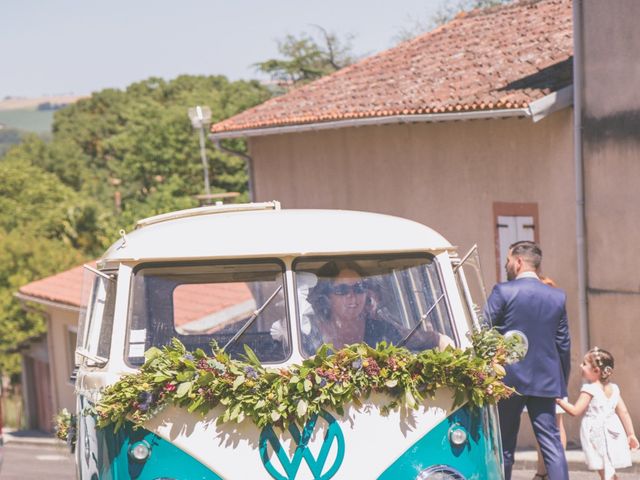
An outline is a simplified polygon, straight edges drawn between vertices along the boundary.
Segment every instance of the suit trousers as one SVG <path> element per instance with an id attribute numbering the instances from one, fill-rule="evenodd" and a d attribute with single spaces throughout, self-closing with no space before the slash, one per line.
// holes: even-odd
<path id="1" fill-rule="evenodd" d="M 547 471 L 549 480 L 568 480 L 568 468 L 565 453 L 561 442 L 560 433 L 556 423 L 555 398 L 525 396 L 514 394 L 509 398 L 502 400 L 498 403 L 505 472 L 505 479 L 510 480 L 514 461 L 514 455 L 521 418 L 522 411 L 526 405 L 534 432 L 542 454 Z"/>

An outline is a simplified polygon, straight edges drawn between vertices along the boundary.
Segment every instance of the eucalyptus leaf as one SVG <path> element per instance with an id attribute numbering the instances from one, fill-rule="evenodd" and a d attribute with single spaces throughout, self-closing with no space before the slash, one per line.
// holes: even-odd
<path id="1" fill-rule="evenodd" d="M 304 417 L 307 412 L 308 408 L 308 404 L 307 403 L 304 399 L 300 399 L 298 403 L 296 409 L 297 416 L 301 418 Z"/>
<path id="2" fill-rule="evenodd" d="M 178 398 L 184 397 L 191 389 L 193 385 L 193 382 L 183 382 L 178 385 L 176 391 L 175 396 Z"/>
<path id="3" fill-rule="evenodd" d="M 235 380 L 233 383 L 233 385 L 232 389 L 235 390 L 246 381 L 244 375 L 239 375 Z"/>

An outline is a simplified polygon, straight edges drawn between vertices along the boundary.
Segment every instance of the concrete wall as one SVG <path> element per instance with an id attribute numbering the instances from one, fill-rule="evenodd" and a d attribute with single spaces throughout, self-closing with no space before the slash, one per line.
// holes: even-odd
<path id="1" fill-rule="evenodd" d="M 285 208 L 338 208 L 366 210 L 402 216 L 431 226 L 464 252 L 476 242 L 479 246 L 487 288 L 491 288 L 496 279 L 495 224 L 493 216 L 493 202 L 537 203 L 539 215 L 538 237 L 544 252 L 543 271 L 567 291 L 571 333 L 578 344 L 575 219 L 575 195 L 573 161 L 573 130 L 572 109 L 564 109 L 537 123 L 524 119 L 512 119 L 365 127 L 261 137 L 250 139 L 250 152 L 254 161 L 255 191 L 257 201 L 280 200 Z M 571 380 L 572 391 L 576 393 L 580 386 L 578 367 L 580 354 L 578 347 L 573 354 L 574 373 Z M 577 440 L 577 422 L 569 421 L 569 434 Z M 525 431 L 521 445 L 532 444 L 531 436 Z"/>
<path id="2" fill-rule="evenodd" d="M 633 0 L 582 0 L 576 4 L 579 14 L 578 25 L 582 35 L 576 37 L 582 52 L 582 61 L 579 66 L 583 81 L 582 100 L 582 144 L 584 164 L 588 261 L 588 307 L 590 327 L 590 345 L 610 350 L 617 361 L 612 380 L 620 385 L 623 397 L 629 409 L 637 431 L 640 424 L 640 386 L 635 371 L 640 362 L 638 343 L 640 328 L 640 260 L 637 252 L 640 229 L 640 98 L 638 83 L 640 76 L 640 30 L 636 24 L 640 14 L 640 2 Z"/>

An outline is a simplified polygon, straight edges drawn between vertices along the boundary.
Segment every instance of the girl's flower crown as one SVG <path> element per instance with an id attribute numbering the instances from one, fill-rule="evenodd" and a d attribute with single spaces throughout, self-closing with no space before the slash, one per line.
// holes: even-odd
<path id="1" fill-rule="evenodd" d="M 595 364 L 600 370 L 600 381 L 607 381 L 613 372 L 613 357 L 610 353 L 596 346 L 589 352 L 592 359 Z"/>

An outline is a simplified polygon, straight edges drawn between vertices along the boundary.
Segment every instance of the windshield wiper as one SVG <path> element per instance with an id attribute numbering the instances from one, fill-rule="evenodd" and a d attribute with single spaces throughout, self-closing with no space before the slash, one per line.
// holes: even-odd
<path id="1" fill-rule="evenodd" d="M 273 293 L 258 309 L 254 311 L 250 317 L 245 323 L 227 343 L 223 346 L 222 351 L 226 351 L 227 347 L 237 341 L 252 324 L 255 320 L 260 314 L 271 302 L 282 289 L 282 285 L 280 285 Z"/>
<path id="2" fill-rule="evenodd" d="M 431 312 L 445 296 L 444 292 L 438 298 L 435 302 L 429 309 L 427 312 L 421 315 L 420 319 L 412 329 L 397 345 L 398 347 L 402 347 L 409 339 L 415 332 L 418 328 L 427 318 Z"/>

